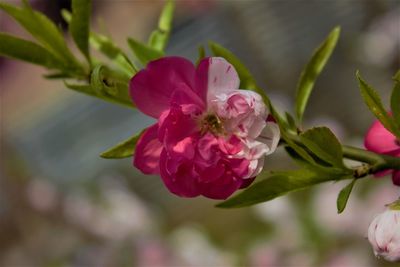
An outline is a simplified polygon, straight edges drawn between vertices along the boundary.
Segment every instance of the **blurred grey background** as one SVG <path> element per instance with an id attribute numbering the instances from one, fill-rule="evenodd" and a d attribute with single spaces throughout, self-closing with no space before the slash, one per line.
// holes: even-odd
<path id="1" fill-rule="evenodd" d="M 229 210 L 214 209 L 215 202 L 201 198 L 183 199 L 170 194 L 164 187 L 159 177 L 142 175 L 132 167 L 131 160 L 106 160 L 97 156 L 103 151 L 151 124 L 152 120 L 135 111 L 100 101 L 65 89 L 62 82 L 43 79 L 44 69 L 0 57 L 1 128 L 0 205 L 0 266 L 333 266 L 348 267 L 375 266 L 397 266 L 375 259 L 364 237 L 374 214 L 383 210 L 383 205 L 398 197 L 398 189 L 392 186 L 389 179 L 361 181 L 344 215 L 336 215 L 335 198 L 343 184 L 325 185 L 313 190 L 294 194 L 252 208 Z M 258 81 L 281 111 L 292 111 L 297 80 L 302 69 L 314 50 L 337 24 L 343 28 L 337 48 L 317 83 L 306 112 L 307 126 L 328 125 L 343 142 L 362 147 L 362 136 L 374 119 L 361 99 L 355 78 L 357 68 L 378 91 L 387 105 L 391 89 L 391 77 L 400 66 L 400 2 L 396 0 L 330 0 L 264 1 L 258 0 L 214 1 L 178 0 L 173 32 L 167 50 L 168 55 L 180 55 L 196 61 L 198 46 L 213 40 L 232 50 L 250 69 Z M 156 24 L 163 2 L 147 0 L 94 1 L 92 25 L 99 30 L 108 32 L 128 52 L 126 37 L 130 35 L 145 41 Z M 59 13 L 61 8 L 70 8 L 68 0 L 31 1 L 34 7 L 44 12 L 64 28 Z M 292 168 L 293 164 L 280 150 L 266 160 L 266 169 Z M 0 30 L 25 37 L 26 33 L 4 13 L 0 13 Z"/>

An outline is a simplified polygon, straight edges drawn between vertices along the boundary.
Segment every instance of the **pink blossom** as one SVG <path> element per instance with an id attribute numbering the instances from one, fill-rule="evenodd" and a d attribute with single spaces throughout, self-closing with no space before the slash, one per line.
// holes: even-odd
<path id="1" fill-rule="evenodd" d="M 399 140 L 397 140 L 395 136 L 389 131 L 377 120 L 376 120 L 368 131 L 365 137 L 364 143 L 365 147 L 369 150 L 377 153 L 384 154 L 396 157 L 400 157 L 400 145 Z M 379 177 L 392 173 L 392 179 L 394 184 L 400 186 L 400 170 L 390 170 L 388 171 L 384 171 L 375 175 Z"/>
<path id="2" fill-rule="evenodd" d="M 136 74 L 130 82 L 130 92 L 132 99 L 140 111 L 159 120 L 144 132 L 137 144 L 135 152 L 134 165 L 145 174 L 159 174 L 167 188 L 174 194 L 184 197 L 195 197 L 201 195 L 215 199 L 225 199 L 238 189 L 247 187 L 262 169 L 265 155 L 271 154 L 276 149 L 280 136 L 279 128 L 275 122 L 267 121 L 268 113 L 260 95 L 251 91 L 239 90 L 240 81 L 235 68 L 224 59 L 213 57 L 202 60 L 196 68 L 190 61 L 180 57 L 167 57 L 150 62 L 147 67 Z"/>
<path id="3" fill-rule="evenodd" d="M 374 250 L 375 256 L 380 256 L 389 261 L 400 261 L 400 211 L 396 210 L 388 209 L 383 213 L 379 215 L 374 219 L 369 227 L 368 234 L 368 238 Z"/>

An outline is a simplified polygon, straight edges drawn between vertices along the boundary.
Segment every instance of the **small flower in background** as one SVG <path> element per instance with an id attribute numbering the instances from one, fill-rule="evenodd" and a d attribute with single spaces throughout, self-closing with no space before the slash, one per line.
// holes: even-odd
<path id="1" fill-rule="evenodd" d="M 396 157 L 400 157 L 400 141 L 396 139 L 396 137 L 390 132 L 377 120 L 376 120 L 368 131 L 365 137 L 364 143 L 365 147 L 369 150 L 377 153 L 384 154 Z M 389 170 L 389 171 L 380 172 L 375 176 L 380 177 L 392 173 L 392 179 L 394 184 L 400 186 L 400 170 L 392 170 L 394 171 Z"/>
<path id="2" fill-rule="evenodd" d="M 400 261 L 400 214 L 399 203 L 395 204 L 389 205 L 389 208 L 383 213 L 379 215 L 374 219 L 369 227 L 368 233 L 368 237 L 369 241 L 373 247 L 375 255 L 378 257 L 382 257 L 386 260 L 394 262 Z"/>
<path id="3" fill-rule="evenodd" d="M 264 156 L 272 153 L 276 148 L 280 138 L 279 128 L 275 122 L 268 120 L 268 113 L 260 95 L 251 91 L 239 90 L 240 81 L 235 68 L 224 59 L 215 57 L 203 59 L 197 68 L 189 61 L 180 57 L 166 57 L 149 63 L 145 69 L 137 73 L 130 82 L 130 91 L 133 101 L 142 112 L 159 120 L 144 132 L 137 144 L 134 160 L 134 165 L 145 174 L 160 174 L 166 186 L 172 193 L 184 197 L 195 197 L 201 195 L 215 199 L 225 199 L 238 189 L 248 187 L 264 166 Z"/>

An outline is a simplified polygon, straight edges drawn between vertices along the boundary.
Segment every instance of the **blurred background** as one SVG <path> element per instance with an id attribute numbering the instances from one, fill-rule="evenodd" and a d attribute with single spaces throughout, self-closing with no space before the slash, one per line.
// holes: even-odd
<path id="1" fill-rule="evenodd" d="M 61 266 L 199 266 L 352 267 L 399 266 L 375 258 L 366 238 L 368 226 L 374 215 L 384 210 L 384 205 L 398 198 L 400 191 L 391 184 L 390 178 L 365 179 L 357 184 L 344 213 L 336 214 L 336 197 L 343 183 L 327 184 L 248 208 L 227 210 L 214 208 L 216 202 L 202 198 L 184 199 L 174 196 L 165 189 L 159 177 L 142 175 L 132 167 L 131 160 L 107 160 L 99 157 L 100 153 L 152 123 L 151 119 L 135 111 L 103 102 L 65 89 L 62 82 L 43 79 L 44 69 L 0 57 L 1 131 L 0 200 L 0 266 Z M 233 51 L 249 68 L 280 110 L 292 111 L 296 83 L 302 68 L 314 50 L 335 25 L 341 25 L 342 33 L 338 46 L 317 84 L 306 113 L 307 126 L 328 125 L 342 142 L 362 147 L 362 137 L 374 119 L 360 98 L 354 72 L 359 69 L 365 78 L 378 90 L 387 106 L 391 89 L 391 77 L 400 66 L 400 2 L 396 0 L 332 0 L 264 1 L 258 0 L 214 1 L 178 0 L 173 32 L 167 50 L 167 54 L 184 56 L 196 61 L 198 46 L 212 40 L 220 43 Z M 92 27 L 109 34 L 128 52 L 126 37 L 131 35 L 144 41 L 155 27 L 163 2 L 147 0 L 94 0 Z M 71 8 L 68 0 L 30 1 L 35 8 L 44 12 L 65 29 L 59 13 L 61 8 Z M 292 168 L 293 164 L 281 148 L 266 160 L 266 170 Z M 0 13 L 0 30 L 26 37 L 26 33 L 4 13 Z"/>

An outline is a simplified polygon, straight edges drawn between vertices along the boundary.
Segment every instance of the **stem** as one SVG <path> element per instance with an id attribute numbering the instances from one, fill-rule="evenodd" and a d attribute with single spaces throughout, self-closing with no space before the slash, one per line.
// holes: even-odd
<path id="1" fill-rule="evenodd" d="M 373 174 L 380 171 L 392 169 L 400 170 L 400 158 L 387 155 L 379 154 L 363 149 L 345 145 L 342 145 L 343 157 L 365 163 L 367 164 L 354 169 L 356 178 L 366 177 L 369 174 Z M 293 133 L 287 133 L 288 137 L 294 141 L 297 144 L 304 147 L 298 135 Z"/>
<path id="2" fill-rule="evenodd" d="M 375 172 L 386 169 L 395 169 L 400 170 L 400 158 L 386 155 L 378 154 L 373 152 L 358 148 L 344 145 L 342 148 L 344 157 L 350 159 L 355 160 L 369 164 L 374 166 L 373 172 Z"/>

